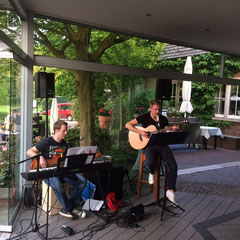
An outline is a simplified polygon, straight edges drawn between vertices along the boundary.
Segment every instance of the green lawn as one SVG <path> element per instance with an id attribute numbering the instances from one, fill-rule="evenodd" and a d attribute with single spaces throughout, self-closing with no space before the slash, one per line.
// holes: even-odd
<path id="1" fill-rule="evenodd" d="M 0 105 L 0 123 L 3 123 L 5 118 L 8 114 L 10 110 L 10 107 L 6 105 Z"/>

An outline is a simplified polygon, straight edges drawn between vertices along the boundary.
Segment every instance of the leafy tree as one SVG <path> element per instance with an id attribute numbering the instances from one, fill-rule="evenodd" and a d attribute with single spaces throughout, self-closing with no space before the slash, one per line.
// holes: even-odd
<path id="1" fill-rule="evenodd" d="M 117 127 L 121 130 L 126 121 L 133 117 L 133 105 L 132 98 L 129 99 L 129 89 L 136 84 L 143 83 L 144 79 L 140 77 L 111 74 L 103 74 L 95 73 L 94 76 L 96 83 L 97 88 L 95 89 L 94 98 L 96 103 L 96 110 L 105 105 L 107 100 L 111 99 L 115 102 L 114 106 L 110 106 L 111 102 L 108 101 L 107 106 L 112 109 L 115 114 L 117 114 L 119 122 Z M 132 38 L 127 41 L 117 45 L 115 45 L 105 51 L 101 58 L 101 62 L 107 64 L 122 65 L 130 67 L 145 68 L 150 69 L 155 68 L 157 60 L 162 51 L 163 45 L 162 43 L 136 38 Z M 103 90 L 108 90 L 107 92 Z M 116 122 L 112 124 L 117 124 Z"/>
<path id="2" fill-rule="evenodd" d="M 21 21 L 19 17 L 16 13 L 3 9 L 5 10 L 0 10 L 0 30 L 3 32 L 12 40 L 19 46 L 20 46 L 21 42 L 21 30 L 22 26 Z"/>
<path id="3" fill-rule="evenodd" d="M 75 59 L 81 61 L 95 62 L 99 61 L 104 52 L 113 45 L 121 43 L 130 39 L 130 37 L 111 33 L 101 32 L 97 36 L 97 32 L 85 27 L 71 25 L 44 19 L 35 19 L 35 32 L 36 52 L 38 52 L 45 55 L 68 59 Z M 94 118 L 93 111 L 93 97 L 92 97 L 94 86 L 94 80 L 91 73 L 77 70 L 70 70 L 70 71 L 74 78 L 76 88 L 79 107 L 79 123 L 81 127 L 81 134 L 84 138 L 83 145 L 91 145 L 93 140 L 94 126 L 93 122 Z"/>

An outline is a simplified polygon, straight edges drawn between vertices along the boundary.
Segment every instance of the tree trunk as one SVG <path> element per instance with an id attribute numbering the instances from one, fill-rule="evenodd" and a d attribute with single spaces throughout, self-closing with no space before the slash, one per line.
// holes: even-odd
<path id="1" fill-rule="evenodd" d="M 79 116 L 80 134 L 84 139 L 80 143 L 81 146 L 89 146 L 93 144 L 94 142 L 94 122 L 93 101 L 93 87 L 94 85 L 91 78 L 91 74 L 89 72 L 79 71 L 73 71 L 75 78 L 76 76 L 78 94 L 79 108 Z"/>

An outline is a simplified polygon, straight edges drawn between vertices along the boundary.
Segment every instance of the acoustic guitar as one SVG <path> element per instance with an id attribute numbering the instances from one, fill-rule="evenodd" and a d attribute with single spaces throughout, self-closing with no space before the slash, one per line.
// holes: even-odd
<path id="1" fill-rule="evenodd" d="M 55 149 L 54 152 L 54 154 L 52 158 L 50 159 L 45 160 L 47 161 L 47 165 L 48 167 L 52 167 L 57 166 L 58 160 L 61 156 L 62 157 L 63 154 L 65 150 L 63 149 L 62 149 L 58 148 L 60 149 Z M 37 168 L 37 160 L 35 157 L 32 161 L 30 169 L 33 170 Z M 38 167 L 41 168 L 41 166 Z"/>
<path id="2" fill-rule="evenodd" d="M 130 145 L 135 149 L 138 150 L 142 149 L 146 147 L 148 143 L 150 138 L 146 137 L 144 137 L 138 133 L 131 131 L 130 130 L 128 136 Z M 151 125 L 146 128 L 139 126 L 134 126 L 138 129 L 142 131 L 148 132 L 149 134 L 152 133 L 158 133 L 163 132 L 163 129 L 156 130 L 158 129 L 153 125 Z M 189 126 L 189 122 L 187 120 L 183 120 L 185 121 L 182 121 L 177 125 L 179 129 L 183 130 L 187 128 Z"/>

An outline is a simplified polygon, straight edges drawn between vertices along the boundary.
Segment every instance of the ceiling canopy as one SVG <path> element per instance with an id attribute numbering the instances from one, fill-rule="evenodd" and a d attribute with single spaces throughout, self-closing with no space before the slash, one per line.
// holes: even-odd
<path id="1" fill-rule="evenodd" d="M 9 0 L 13 3 L 17 3 L 21 2 L 25 9 L 32 11 L 39 16 L 45 16 L 103 29 L 136 36 L 194 48 L 233 55 L 240 56 L 240 34 L 238 20 L 239 20 L 240 0 L 149 0 L 123 0 L 119 1 L 107 0 L 37 0 Z"/>

